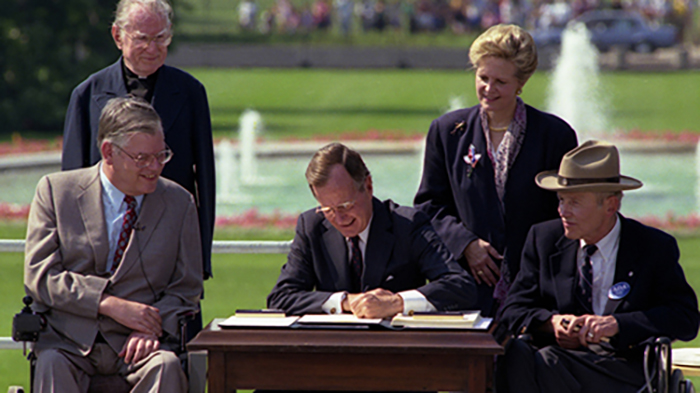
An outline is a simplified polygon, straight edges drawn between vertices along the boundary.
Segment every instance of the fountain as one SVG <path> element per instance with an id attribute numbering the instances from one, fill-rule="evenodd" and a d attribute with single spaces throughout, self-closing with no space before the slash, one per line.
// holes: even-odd
<path id="1" fill-rule="evenodd" d="M 256 146 L 256 136 L 262 132 L 263 124 L 261 115 L 255 110 L 247 109 L 243 113 L 240 118 L 239 136 L 240 146 L 240 179 L 243 184 L 253 184 L 258 180 L 257 173 L 257 162 L 255 146 Z"/>
<path id="2" fill-rule="evenodd" d="M 217 162 L 216 164 L 218 177 L 217 186 L 217 200 L 224 203 L 232 203 L 236 201 L 241 197 L 240 186 L 236 153 L 230 140 L 224 139 L 217 145 Z"/>
<path id="3" fill-rule="evenodd" d="M 308 142 L 291 149 L 288 142 L 269 141 L 264 145 L 256 145 L 256 137 L 262 132 L 263 122 L 260 113 L 247 109 L 240 117 L 239 142 L 237 146 L 226 140 L 217 145 L 217 214 L 223 216 L 239 215 L 252 209 L 264 214 L 274 213 L 293 214 L 313 207 L 317 204 L 310 192 L 304 176 L 305 169 L 314 150 L 327 142 Z M 622 208 L 624 213 L 633 217 L 653 216 L 664 217 L 670 212 L 677 216 L 688 215 L 699 210 L 700 190 L 697 179 L 700 174 L 700 164 L 688 165 L 692 155 L 654 151 L 654 154 L 640 154 L 625 147 L 625 142 L 614 141 L 620 148 L 622 155 L 621 172 L 640 179 L 646 184 L 642 189 L 626 194 Z M 562 52 L 552 78 L 549 94 L 550 110 L 569 121 L 577 131 L 581 142 L 593 136 L 610 139 L 604 132 L 606 125 L 605 107 L 597 90 L 600 86 L 595 50 L 587 43 L 585 27 L 573 27 L 564 35 Z M 420 180 L 423 154 L 418 151 L 425 145 L 421 140 L 415 150 L 401 154 L 368 154 L 359 148 L 373 176 L 375 195 L 382 199 L 390 198 L 400 204 L 411 205 Z M 0 171 L 0 201 L 23 205 L 30 203 L 38 180 L 43 174 L 57 169 L 33 168 L 29 169 L 5 169 Z M 469 102 L 463 95 L 447 98 L 446 107 L 453 109 L 465 107 Z"/>
<path id="4" fill-rule="evenodd" d="M 577 22 L 568 25 L 562 35 L 561 53 L 556 61 L 556 66 L 553 72 L 548 94 L 547 110 L 566 120 L 577 132 L 580 143 L 590 139 L 600 138 L 608 127 L 607 121 L 608 115 L 606 110 L 608 106 L 600 92 L 598 57 L 598 51 L 590 41 L 590 34 L 583 23 Z"/>
<path id="5" fill-rule="evenodd" d="M 467 101 L 464 95 L 454 95 L 450 97 L 448 109 L 447 108 L 446 113 L 467 107 Z"/>
<path id="6" fill-rule="evenodd" d="M 602 139 L 615 143 L 621 151 L 621 172 L 640 179 L 645 185 L 642 189 L 626 194 L 622 207 L 623 212 L 632 212 L 632 216 L 653 215 L 662 217 L 671 212 L 677 215 L 686 215 L 700 208 L 695 200 L 700 200 L 700 189 L 693 189 L 700 174 L 700 163 L 696 175 L 693 170 L 688 170 L 686 163 L 691 157 L 687 154 L 676 154 L 669 152 L 663 152 L 661 148 L 655 149 L 652 154 L 636 152 L 628 150 L 624 141 L 613 139 L 612 133 L 608 132 L 609 105 L 601 91 L 598 61 L 598 51 L 590 42 L 590 34 L 583 23 L 570 23 L 562 34 L 561 52 L 552 75 L 548 91 L 547 110 L 566 120 L 576 131 L 580 143 L 590 139 Z M 700 157 L 700 146 L 697 155 Z"/>

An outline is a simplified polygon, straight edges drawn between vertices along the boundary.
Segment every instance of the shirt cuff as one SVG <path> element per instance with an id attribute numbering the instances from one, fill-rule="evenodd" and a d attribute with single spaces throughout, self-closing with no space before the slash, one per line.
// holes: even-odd
<path id="1" fill-rule="evenodd" d="M 347 297 L 347 292 L 343 291 L 344 292 L 337 292 L 331 295 L 322 305 L 322 312 L 329 314 L 343 314 L 342 305 L 342 301 Z"/>
<path id="2" fill-rule="evenodd" d="M 426 297 L 420 292 L 416 290 L 411 290 L 407 291 L 399 292 L 398 295 L 402 297 L 404 305 L 403 314 L 407 315 L 411 315 L 415 312 L 432 312 L 437 311 L 436 307 L 426 299 Z"/>

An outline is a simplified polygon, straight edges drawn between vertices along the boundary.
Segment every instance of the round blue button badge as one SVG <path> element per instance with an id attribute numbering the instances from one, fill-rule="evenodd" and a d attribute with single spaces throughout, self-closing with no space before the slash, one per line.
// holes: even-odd
<path id="1" fill-rule="evenodd" d="M 613 300 L 618 300 L 624 298 L 629 292 L 631 288 L 627 282 L 620 282 L 613 285 L 609 290 L 608 297 Z"/>

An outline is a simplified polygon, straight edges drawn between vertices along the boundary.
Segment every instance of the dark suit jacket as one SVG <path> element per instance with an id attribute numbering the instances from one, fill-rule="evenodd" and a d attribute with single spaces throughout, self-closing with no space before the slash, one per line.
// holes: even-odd
<path id="1" fill-rule="evenodd" d="M 165 65 L 160 68 L 151 103 L 162 119 L 166 143 L 176 155 L 163 169 L 162 176 L 175 181 L 193 194 L 197 203 L 202 242 L 202 247 L 205 279 L 211 276 L 211 264 L 210 259 L 215 216 L 215 176 L 212 135 L 209 109 L 205 90 L 202 84 L 190 75 L 176 68 Z M 101 159 L 97 138 L 99 116 L 106 103 L 113 98 L 127 95 L 120 59 L 114 64 L 94 74 L 75 88 L 72 93 L 65 120 L 63 141 L 62 170 L 92 166 Z"/>
<path id="2" fill-rule="evenodd" d="M 162 320 L 163 332 L 173 337 L 179 337 L 178 315 L 184 312 L 197 310 L 202 290 L 202 271 L 200 243 L 197 238 L 198 232 L 196 210 L 192 195 L 174 182 L 160 178 L 155 192 L 144 196 L 136 226 L 143 229 L 133 231 L 119 267 L 112 276 L 107 269 L 109 242 L 105 220 L 98 166 L 47 175 L 39 182 L 29 215 L 26 245 L 24 279 L 26 292 L 35 300 L 33 308 L 44 313 L 47 323 L 46 330 L 41 334 L 36 348 L 59 348 L 75 354 L 85 355 L 89 353 L 99 332 L 118 354 L 132 330 L 107 317 L 98 316 L 98 307 L 102 294 L 110 294 L 125 299 L 158 307 Z"/>
<path id="3" fill-rule="evenodd" d="M 557 217 L 557 194 L 538 188 L 534 180 L 537 173 L 558 168 L 563 155 L 577 145 L 576 132 L 566 123 L 557 117 L 526 106 L 526 132 L 522 146 L 508 174 L 504 198 L 504 209 L 500 205 L 495 184 L 493 164 L 488 155 L 486 141 L 479 116 L 479 105 L 448 113 L 433 121 L 427 136 L 422 180 L 414 200 L 415 207 L 423 211 L 431 217 L 433 226 L 455 257 L 463 266 L 467 266 L 463 253 L 468 244 L 479 238 L 489 242 L 506 260 L 508 265 L 500 270 L 511 280 L 518 273 L 520 255 L 525 238 L 531 225 Z M 483 313 L 488 313 L 491 308 L 491 290 L 482 283 L 484 291 L 480 288 L 478 300 Z M 472 144 L 481 157 L 472 171 L 462 157 L 467 155 Z M 456 129 L 458 123 L 463 123 L 462 128 Z"/>
<path id="4" fill-rule="evenodd" d="M 605 315 L 614 315 L 619 325 L 619 334 L 610 342 L 619 350 L 627 350 L 655 336 L 667 336 L 672 339 L 691 340 L 697 335 L 700 317 L 696 295 L 687 282 L 679 262 L 679 252 L 675 239 L 670 235 L 620 215 L 621 229 L 614 283 L 627 282 L 632 288 L 622 300 L 609 300 L 605 311 Z M 507 297 L 501 321 L 513 334 L 534 333 L 540 346 L 554 343 L 553 335 L 539 335 L 536 330 L 554 314 L 584 315 L 582 306 L 575 296 L 576 258 L 579 241 L 566 238 L 560 220 L 553 220 L 532 227 L 524 247 L 520 272 L 516 278 Z"/>
<path id="5" fill-rule="evenodd" d="M 451 258 L 449 253 L 430 225 L 428 218 L 423 214 L 409 207 L 402 207 L 389 200 L 382 202 L 373 197 L 373 213 L 365 255 L 363 274 L 361 280 L 362 293 L 379 287 L 394 292 L 417 289 L 439 310 L 468 310 L 475 302 L 475 289 L 473 279 Z M 351 290 L 351 273 L 344 236 L 331 225 L 322 214 L 310 210 L 299 216 L 295 235 L 287 263 L 283 266 L 277 283 L 268 297 L 268 307 L 282 309 L 293 314 L 322 313 L 322 304 L 335 292 Z"/>

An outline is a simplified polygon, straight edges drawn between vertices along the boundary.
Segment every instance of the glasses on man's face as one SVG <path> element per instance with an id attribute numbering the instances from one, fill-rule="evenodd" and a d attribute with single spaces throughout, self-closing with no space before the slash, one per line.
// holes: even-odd
<path id="1" fill-rule="evenodd" d="M 151 42 L 155 43 L 158 47 L 167 47 L 171 43 L 172 39 L 172 34 L 167 27 L 155 36 L 150 36 L 146 34 L 139 31 L 131 32 L 126 31 L 125 29 L 121 29 L 131 40 L 134 46 L 140 49 L 147 48 Z"/>
<path id="2" fill-rule="evenodd" d="M 158 162 L 161 165 L 163 165 L 170 161 L 174 155 L 174 154 L 167 145 L 165 149 L 159 152 L 154 154 L 150 154 L 140 153 L 134 157 L 118 145 L 114 144 L 112 145 L 116 147 L 122 152 L 134 161 L 135 165 L 139 168 L 144 168 L 148 167 L 152 165 L 154 161 Z"/>
<path id="3" fill-rule="evenodd" d="M 338 205 L 334 207 L 326 207 L 320 206 L 315 209 L 316 213 L 323 213 L 327 217 L 333 217 L 338 214 L 342 215 L 347 213 L 352 210 L 356 203 L 356 199 L 354 200 L 345 202 Z"/>

